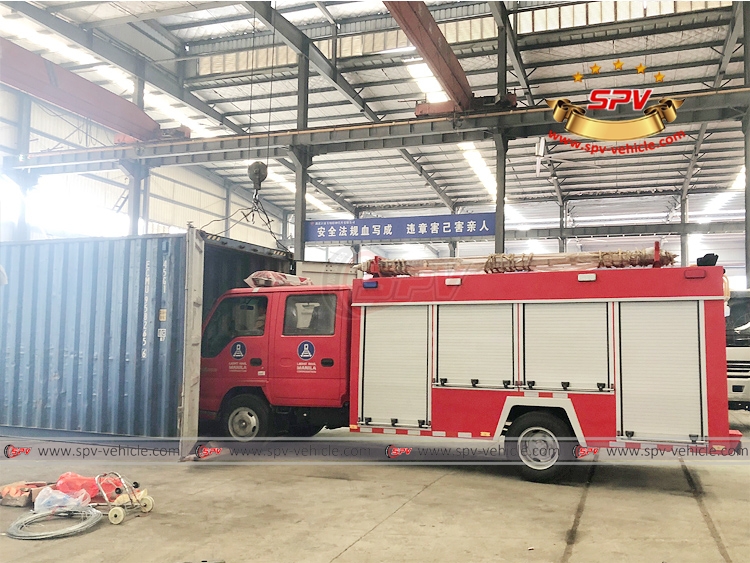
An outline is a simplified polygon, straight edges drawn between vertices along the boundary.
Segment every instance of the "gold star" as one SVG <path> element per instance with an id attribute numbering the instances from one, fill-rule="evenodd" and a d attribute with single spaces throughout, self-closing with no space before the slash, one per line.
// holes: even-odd
<path id="1" fill-rule="evenodd" d="M 654 77 L 656 82 L 663 82 L 663 81 L 665 77 L 661 72 L 658 72 Z"/>
<path id="2" fill-rule="evenodd" d="M 575 82 L 582 82 L 582 79 L 585 77 L 579 72 L 577 72 L 574 76 L 573 74 L 573 78 Z"/>
<path id="3" fill-rule="evenodd" d="M 638 74 L 645 74 L 645 71 L 647 67 L 641 63 L 636 67 L 636 69 Z"/>
<path id="4" fill-rule="evenodd" d="M 599 74 L 600 72 L 601 67 L 599 66 L 595 63 L 594 65 L 590 67 L 592 74 Z"/>
<path id="5" fill-rule="evenodd" d="M 613 63 L 615 68 L 615 70 L 622 70 L 623 68 L 624 63 L 618 59 L 617 61 Z"/>

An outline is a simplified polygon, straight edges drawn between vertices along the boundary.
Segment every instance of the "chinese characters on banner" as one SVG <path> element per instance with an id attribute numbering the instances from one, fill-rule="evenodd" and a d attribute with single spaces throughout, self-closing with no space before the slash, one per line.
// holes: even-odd
<path id="1" fill-rule="evenodd" d="M 495 213 L 490 213 L 410 217 L 370 218 L 364 219 L 307 221 L 306 226 L 306 239 L 309 243 L 322 242 L 385 241 L 413 241 L 476 238 L 493 239 L 495 232 Z"/>

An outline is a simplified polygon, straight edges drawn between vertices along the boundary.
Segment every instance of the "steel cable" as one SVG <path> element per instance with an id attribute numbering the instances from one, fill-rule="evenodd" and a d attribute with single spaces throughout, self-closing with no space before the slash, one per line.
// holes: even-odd
<path id="1" fill-rule="evenodd" d="M 18 519 L 12 523 L 7 532 L 8 537 L 19 539 L 37 540 L 67 537 L 79 534 L 95 526 L 102 519 L 103 513 L 92 507 L 88 506 L 80 509 L 61 509 L 29 514 Z M 35 532 L 28 529 L 31 525 L 55 518 L 81 519 L 79 522 L 69 527 L 55 530 Z"/>

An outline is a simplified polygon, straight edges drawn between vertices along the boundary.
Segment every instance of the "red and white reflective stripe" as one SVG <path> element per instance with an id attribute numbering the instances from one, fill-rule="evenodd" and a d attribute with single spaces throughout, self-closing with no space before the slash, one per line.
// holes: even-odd
<path id="1" fill-rule="evenodd" d="M 452 432 L 410 429 L 400 428 L 392 428 L 361 426 L 352 425 L 349 432 L 370 433 L 374 434 L 397 435 L 424 436 L 462 438 L 480 438 L 487 439 L 492 437 L 490 432 L 482 432 L 478 433 L 466 432 Z"/>
<path id="2" fill-rule="evenodd" d="M 524 397 L 545 398 L 551 398 L 566 399 L 570 396 L 568 393 L 560 392 L 554 392 L 532 391 L 524 391 L 523 394 Z"/>

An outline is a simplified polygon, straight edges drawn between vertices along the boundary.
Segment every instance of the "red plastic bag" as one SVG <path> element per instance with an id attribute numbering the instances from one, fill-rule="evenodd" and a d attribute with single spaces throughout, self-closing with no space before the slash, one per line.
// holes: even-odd
<path id="1" fill-rule="evenodd" d="M 73 496 L 81 490 L 87 492 L 93 502 L 104 502 L 94 477 L 86 477 L 70 472 L 61 475 L 56 484 L 56 489 L 62 492 Z M 102 487 L 108 498 L 112 501 L 116 495 L 115 488 L 122 488 L 122 484 L 120 480 L 113 477 L 106 477 L 101 480 Z"/>

